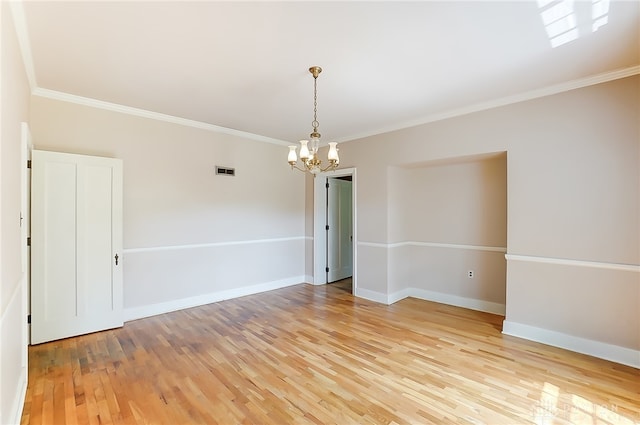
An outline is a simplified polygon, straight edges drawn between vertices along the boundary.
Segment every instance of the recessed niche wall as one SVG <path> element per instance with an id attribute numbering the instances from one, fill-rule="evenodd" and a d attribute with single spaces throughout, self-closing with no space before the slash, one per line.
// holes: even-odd
<path id="1" fill-rule="evenodd" d="M 393 293 L 410 288 L 439 293 L 450 296 L 505 305 L 506 281 L 506 262 L 504 258 L 507 238 L 507 191 L 506 152 L 487 156 L 458 158 L 419 164 L 411 164 L 391 169 L 389 175 L 389 240 L 390 244 L 389 271 L 389 290 Z M 474 270 L 473 278 L 468 277 L 468 270 Z"/>

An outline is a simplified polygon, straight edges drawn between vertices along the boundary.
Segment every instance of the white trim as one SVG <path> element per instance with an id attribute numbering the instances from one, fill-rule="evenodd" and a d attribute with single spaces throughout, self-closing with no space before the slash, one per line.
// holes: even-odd
<path id="1" fill-rule="evenodd" d="M 148 305 L 128 308 L 124 308 L 124 320 L 125 322 L 175 311 L 204 305 L 221 301 L 264 292 L 304 283 L 306 276 L 296 276 L 290 278 L 267 282 L 245 287 L 237 288 L 214 292 L 197 296 Z"/>
<path id="2" fill-rule="evenodd" d="M 640 265 L 613 263 L 576 260 L 555 258 L 510 254 L 506 254 L 505 257 L 508 261 L 517 261 L 530 262 L 581 267 L 586 267 L 597 268 L 621 271 L 640 272 Z"/>
<path id="3" fill-rule="evenodd" d="M 402 291 L 408 293 L 407 296 L 420 299 L 464 308 L 479 311 L 505 316 L 506 308 L 505 304 L 498 303 L 477 299 L 463 297 L 455 295 L 415 288 L 409 288 L 408 290 Z M 390 296 L 394 297 L 395 293 Z"/>
<path id="4" fill-rule="evenodd" d="M 401 290 L 393 293 L 392 293 L 387 296 L 388 304 L 392 304 L 402 300 L 406 298 L 411 297 L 413 296 L 413 292 L 417 290 L 413 288 L 405 288 Z M 429 300 L 427 298 L 415 297 L 427 300 Z"/>
<path id="5" fill-rule="evenodd" d="M 148 252 L 174 250 L 193 249 L 238 245 L 246 245 L 253 244 L 272 243 L 292 241 L 305 240 L 310 238 L 305 236 L 301 236 L 299 237 L 276 238 L 270 239 L 235 241 L 217 242 L 197 244 L 175 245 L 154 247 L 132 248 L 126 248 L 122 251 L 125 253 L 133 253 Z"/>
<path id="6" fill-rule="evenodd" d="M 637 368 L 640 368 L 640 351 L 575 336 L 532 326 L 505 320 L 503 323 L 503 334 L 509 335 L 557 347 L 580 353 L 589 355 L 629 366 Z"/>
<path id="7" fill-rule="evenodd" d="M 53 90 L 37 87 L 32 90 L 32 95 L 56 100 L 73 103 L 135 116 L 176 124 L 239 137 L 261 142 L 271 143 L 283 146 L 287 146 L 291 144 L 290 142 L 229 128 L 207 123 L 146 110 L 80 96 L 70 94 Z"/>
<path id="8" fill-rule="evenodd" d="M 8 424 L 20 424 L 26 395 L 28 366 L 21 363 L 19 367 L 25 371 L 19 375 L 19 380 L 15 383 L 18 390 L 15 395 L 11 405 L 7 413 Z M 4 322 L 7 318 L 8 312 L 12 311 L 14 302 L 18 305 L 18 311 L 21 315 L 19 322 L 26 323 L 26 316 L 21 316 L 27 306 L 20 305 L 24 299 L 24 284 L 26 278 L 24 273 L 20 278 L 13 291 L 5 308 L 0 315 L 0 331 L 4 327 Z M 22 349 L 26 351 L 28 348 L 26 344 Z M 1 416 L 0 419 L 5 420 L 5 416 Z M 24 341 L 21 341 L 20 344 L 21 346 Z M 23 296 L 18 296 L 22 294 Z"/>
<path id="9" fill-rule="evenodd" d="M 406 288 L 390 294 L 386 294 L 361 288 L 356 291 L 356 296 L 380 303 L 390 305 L 409 297 L 473 310 L 486 312 L 503 316 L 505 315 L 506 309 L 505 304 L 498 303 L 482 300 L 463 297 L 455 295 L 426 290 L 417 288 Z"/>
<path id="10" fill-rule="evenodd" d="M 68 94 L 38 87 L 35 75 L 32 52 L 29 40 L 27 27 L 21 0 L 10 1 L 13 18 L 27 76 L 32 92 L 36 95 L 85 105 L 179 124 L 247 138 L 253 140 L 289 146 L 289 142 L 192 120 L 172 116 Z M 417 126 L 446 119 L 516 103 L 543 97 L 640 74 L 640 65 L 611 71 L 542 88 L 477 104 L 455 109 L 394 125 L 337 139 L 341 143 Z"/>
<path id="11" fill-rule="evenodd" d="M 427 242 L 407 241 L 403 242 L 388 244 L 389 248 L 395 248 L 405 246 L 433 247 L 437 248 L 441 248 L 462 249 L 467 250 L 482 251 L 499 252 L 506 253 L 507 251 L 506 247 L 481 246 L 477 245 L 455 244 L 441 243 Z"/>
<path id="12" fill-rule="evenodd" d="M 353 240 L 357 242 L 357 181 L 355 168 L 348 168 L 327 172 L 319 173 L 314 178 L 314 224 L 313 251 L 314 277 L 313 284 L 320 285 L 326 284 L 326 271 L 325 273 L 326 261 L 325 255 L 326 249 L 326 232 L 325 228 L 326 218 L 326 197 L 325 178 L 330 177 L 352 176 L 352 198 Z M 355 294 L 358 285 L 357 278 L 357 247 L 358 243 L 353 243 L 353 258 L 352 262 L 353 266 L 352 290 Z"/>
<path id="13" fill-rule="evenodd" d="M 397 292 L 388 294 L 380 293 L 367 290 L 358 290 L 355 294 L 360 297 L 386 304 L 392 304 L 405 298 L 412 297 L 421 299 L 465 308 L 504 316 L 506 312 L 506 308 L 505 304 L 470 298 L 463 297 L 455 295 L 415 288 L 406 288 Z M 499 247 L 441 243 L 409 241 L 391 243 L 363 242 L 359 241 L 356 245 L 376 248 L 391 249 L 405 246 L 442 248 L 505 253 L 507 247 Z"/>
<path id="14" fill-rule="evenodd" d="M 385 249 L 389 247 L 388 244 L 384 243 L 370 242 L 362 241 L 358 241 L 356 244 L 356 245 L 361 246 L 377 248 L 385 248 Z"/>
<path id="15" fill-rule="evenodd" d="M 21 379 L 19 383 L 18 383 L 20 387 L 16 393 L 13 402 L 10 412 L 10 418 L 7 423 L 10 424 L 20 424 L 24 406 L 24 403 L 26 399 L 26 393 L 28 384 L 26 379 Z"/>
<path id="16" fill-rule="evenodd" d="M 383 293 L 362 288 L 355 288 L 354 295 L 358 297 L 379 303 L 388 305 L 392 303 L 390 303 L 387 295 Z"/>
<path id="17" fill-rule="evenodd" d="M 550 86 L 543 88 L 484 102 L 427 116 L 423 118 L 376 129 L 376 130 L 361 133 L 338 139 L 336 140 L 342 143 L 418 126 L 430 123 L 499 107 L 553 95 L 572 90 L 620 79 L 635 75 L 640 73 L 640 65 L 630 67 L 603 73 Z"/>
<path id="18" fill-rule="evenodd" d="M 507 247 L 482 246 L 476 245 L 454 244 L 429 242 L 407 241 L 392 243 L 387 243 L 365 242 L 359 241 L 357 245 L 379 248 L 397 248 L 405 246 L 432 247 L 439 248 L 462 249 L 466 250 L 483 251 L 507 253 Z"/>

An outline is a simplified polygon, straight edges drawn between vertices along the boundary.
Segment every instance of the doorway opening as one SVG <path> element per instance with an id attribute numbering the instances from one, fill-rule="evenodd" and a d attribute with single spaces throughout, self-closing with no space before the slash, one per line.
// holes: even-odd
<path id="1" fill-rule="evenodd" d="M 321 285 L 333 282 L 350 283 L 351 288 L 350 292 L 355 293 L 357 285 L 357 265 L 356 261 L 357 241 L 356 232 L 357 228 L 356 217 L 356 182 L 355 169 L 345 169 L 316 175 L 314 182 L 314 285 Z"/>
<path id="2" fill-rule="evenodd" d="M 326 177 L 326 206 L 327 210 L 326 229 L 327 236 L 326 251 L 326 283 L 332 283 L 353 277 L 353 266 L 352 247 L 353 243 L 352 208 L 352 176 L 348 176 L 332 177 Z"/>
<path id="3" fill-rule="evenodd" d="M 352 277 L 349 277 L 344 279 L 329 283 L 330 284 L 332 288 L 352 294 L 353 288 L 352 290 L 353 282 Z"/>

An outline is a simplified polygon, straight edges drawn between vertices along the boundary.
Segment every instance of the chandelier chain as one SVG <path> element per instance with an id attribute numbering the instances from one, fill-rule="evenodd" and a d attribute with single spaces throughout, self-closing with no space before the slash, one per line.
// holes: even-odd
<path id="1" fill-rule="evenodd" d="M 314 76 L 314 119 L 312 122 L 312 126 L 314 130 L 316 133 L 319 126 L 319 122 L 317 120 L 317 77 Z"/>

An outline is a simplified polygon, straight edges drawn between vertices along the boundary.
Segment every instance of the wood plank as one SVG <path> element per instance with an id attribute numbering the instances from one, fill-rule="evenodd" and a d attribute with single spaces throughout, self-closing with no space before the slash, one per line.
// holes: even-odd
<path id="1" fill-rule="evenodd" d="M 285 424 L 404 424 L 415 423 L 508 424 L 549 423 L 640 424 L 640 370 L 501 334 L 503 317 L 409 298 L 388 307 L 357 298 L 338 286 L 297 286 L 130 322 L 122 328 L 29 347 L 29 382 L 21 424 L 80 423 L 113 424 Z"/>

